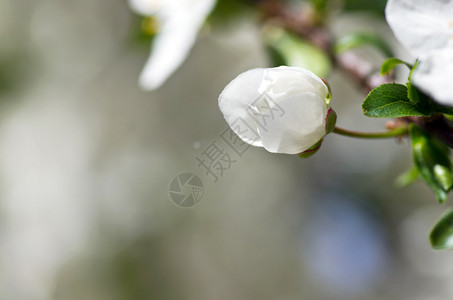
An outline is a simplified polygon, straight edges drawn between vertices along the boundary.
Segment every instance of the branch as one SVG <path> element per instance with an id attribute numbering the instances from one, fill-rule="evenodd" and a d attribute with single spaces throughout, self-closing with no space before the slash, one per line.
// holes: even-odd
<path id="1" fill-rule="evenodd" d="M 263 0 L 258 2 L 258 8 L 262 14 L 263 20 L 273 22 L 304 39 L 323 50 L 328 54 L 332 64 L 350 77 L 367 93 L 381 84 L 394 82 L 392 76 L 381 76 L 377 70 L 367 61 L 352 52 L 346 52 L 340 55 L 335 55 L 333 49 L 334 39 L 325 26 L 319 22 L 319 18 L 314 17 L 313 12 L 308 11 L 296 12 L 290 11 L 282 2 L 278 1 Z"/>

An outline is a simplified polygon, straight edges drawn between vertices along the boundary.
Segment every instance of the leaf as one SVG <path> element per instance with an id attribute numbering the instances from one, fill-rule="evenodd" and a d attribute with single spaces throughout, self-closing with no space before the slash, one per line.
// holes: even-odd
<path id="1" fill-rule="evenodd" d="M 378 15 L 384 17 L 384 13 L 385 7 L 387 1 L 385 0 L 375 0 L 371 1 L 355 0 L 345 0 L 344 3 L 344 11 L 358 11 L 362 13 L 364 12 L 364 11 L 373 13 Z"/>
<path id="2" fill-rule="evenodd" d="M 447 115 L 449 115 L 445 117 L 448 117 L 452 122 L 451 116 L 453 116 L 453 108 L 443 106 L 439 105 L 436 105 L 434 109 L 436 111 L 434 112 L 442 113 Z"/>
<path id="3" fill-rule="evenodd" d="M 416 87 L 409 81 L 406 84 L 408 91 L 408 96 L 411 102 L 415 104 L 426 113 L 428 112 L 435 113 L 441 113 L 449 115 L 453 115 L 453 108 L 445 106 L 438 104 L 431 99 L 428 95 L 424 93 Z"/>
<path id="4" fill-rule="evenodd" d="M 412 147 L 414 164 L 422 178 L 434 192 L 439 202 L 441 203 L 445 202 L 448 193 L 451 189 L 451 182 L 452 164 L 449 157 L 449 149 L 442 143 L 427 133 L 415 124 L 410 126 L 410 133 L 412 141 Z"/>
<path id="5" fill-rule="evenodd" d="M 453 208 L 446 212 L 435 225 L 432 230 L 429 236 L 430 241 L 432 248 L 437 249 L 449 249 L 453 248 Z"/>
<path id="6" fill-rule="evenodd" d="M 212 12 L 207 18 L 207 22 L 217 27 L 222 27 L 231 26 L 235 24 L 242 17 L 246 16 L 251 13 L 253 13 L 252 7 L 242 0 L 217 0 Z"/>
<path id="7" fill-rule="evenodd" d="M 451 171 L 446 167 L 439 164 L 435 165 L 433 169 L 435 177 L 440 184 L 444 190 L 449 191 L 451 188 L 453 183 L 452 178 Z"/>
<path id="8" fill-rule="evenodd" d="M 384 54 L 389 57 L 393 57 L 393 52 L 391 48 L 384 39 L 382 39 L 379 35 L 371 33 L 359 32 L 354 32 L 356 33 L 351 33 L 344 36 L 340 39 L 338 41 L 334 46 L 334 50 L 336 54 L 340 54 L 348 50 L 364 46 L 370 46 L 374 47 L 379 50 Z"/>
<path id="9" fill-rule="evenodd" d="M 268 52 L 273 66 L 287 65 L 304 68 L 310 70 L 317 75 L 324 78 L 330 71 L 332 67 L 330 60 L 326 53 L 322 50 L 310 44 L 296 36 L 279 28 L 275 28 L 269 27 L 264 34 Z"/>
<path id="10" fill-rule="evenodd" d="M 425 103 L 429 105 L 428 103 L 429 99 L 426 95 L 421 92 L 416 88 L 415 88 L 411 82 L 407 82 L 406 85 L 406 86 L 408 90 L 408 97 L 411 102 L 416 103 Z"/>
<path id="11" fill-rule="evenodd" d="M 401 174 L 396 178 L 395 183 L 398 187 L 405 187 L 411 184 L 419 178 L 420 176 L 418 171 L 417 168 L 411 168 L 411 169 Z"/>
<path id="12" fill-rule="evenodd" d="M 366 116 L 378 118 L 392 118 L 410 116 L 425 116 L 429 115 L 414 103 L 412 103 L 408 97 L 408 90 L 406 86 L 399 84 L 392 83 L 390 84 L 384 84 L 372 90 L 365 99 L 362 105 L 363 112 Z"/>
<path id="13" fill-rule="evenodd" d="M 386 75 L 392 71 L 397 65 L 402 64 L 406 65 L 409 69 L 412 69 L 413 66 L 408 63 L 401 60 L 397 58 L 389 58 L 381 65 L 380 74 L 383 75 L 381 76 Z"/>
<path id="14" fill-rule="evenodd" d="M 409 74 L 408 79 L 410 81 L 411 81 L 412 75 L 414 71 L 415 71 L 419 64 L 419 60 L 417 59 L 415 63 L 412 67 Z"/>

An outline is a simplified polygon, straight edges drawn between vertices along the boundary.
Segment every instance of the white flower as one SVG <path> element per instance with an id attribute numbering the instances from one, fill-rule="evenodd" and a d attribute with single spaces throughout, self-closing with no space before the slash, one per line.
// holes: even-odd
<path id="1" fill-rule="evenodd" d="M 311 72 L 301 68 L 287 67 L 283 67 L 265 69 L 261 68 L 249 70 L 241 74 L 227 85 L 219 97 L 219 107 L 232 130 L 244 141 L 252 145 L 263 147 L 270 152 L 276 153 L 297 154 L 309 149 L 326 135 L 326 117 L 329 105 L 325 102 L 329 92 L 327 87 L 322 80 Z"/>
<path id="2" fill-rule="evenodd" d="M 187 56 L 195 41 L 197 34 L 205 19 L 214 7 L 216 0 L 129 0 L 131 8 L 138 13 L 147 16 L 155 15 L 159 19 L 162 24 L 159 34 L 155 38 L 151 54 L 140 76 L 140 84 L 143 89 L 148 90 L 152 90 L 157 88 L 162 85 L 171 74 L 180 66 Z"/>
<path id="3" fill-rule="evenodd" d="M 412 80 L 415 85 L 428 94 L 439 103 L 445 105 L 452 106 L 453 104 L 453 47 L 450 52 L 444 51 L 434 52 L 424 57 L 420 62 L 417 68 L 412 76 Z"/>
<path id="4" fill-rule="evenodd" d="M 453 105 L 453 86 L 451 82 L 453 75 L 453 0 L 389 0 L 386 7 L 386 18 L 397 39 L 415 56 L 420 59 L 419 65 L 412 75 L 412 78 L 415 85 L 431 96 L 438 102 L 447 105 Z"/>

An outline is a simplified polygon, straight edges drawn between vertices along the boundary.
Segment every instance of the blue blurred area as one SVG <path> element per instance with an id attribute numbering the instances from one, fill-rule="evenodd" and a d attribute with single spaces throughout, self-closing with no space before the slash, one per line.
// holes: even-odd
<path id="1" fill-rule="evenodd" d="M 310 267 L 311 271 L 319 286 L 321 286 L 332 295 L 346 299 L 362 296 L 375 290 L 389 270 L 389 264 L 391 259 L 387 242 L 385 228 L 381 222 L 386 222 L 379 219 L 371 212 L 352 196 L 341 192 L 335 193 L 329 192 L 325 194 L 317 194 L 316 201 L 310 203 L 308 217 L 303 221 L 302 236 L 302 255 L 305 262 Z"/>

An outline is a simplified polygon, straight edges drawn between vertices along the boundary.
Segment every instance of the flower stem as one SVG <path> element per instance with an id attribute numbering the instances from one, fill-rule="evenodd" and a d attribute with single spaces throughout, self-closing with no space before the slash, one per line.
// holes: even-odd
<path id="1" fill-rule="evenodd" d="M 375 132 L 371 133 L 363 132 L 358 132 L 345 129 L 339 127 L 335 127 L 333 131 L 335 133 L 346 136 L 358 138 L 378 139 L 383 138 L 389 138 L 401 136 L 407 134 L 408 130 L 408 128 L 404 126 L 405 127 L 401 127 L 387 131 L 383 132 Z"/>

